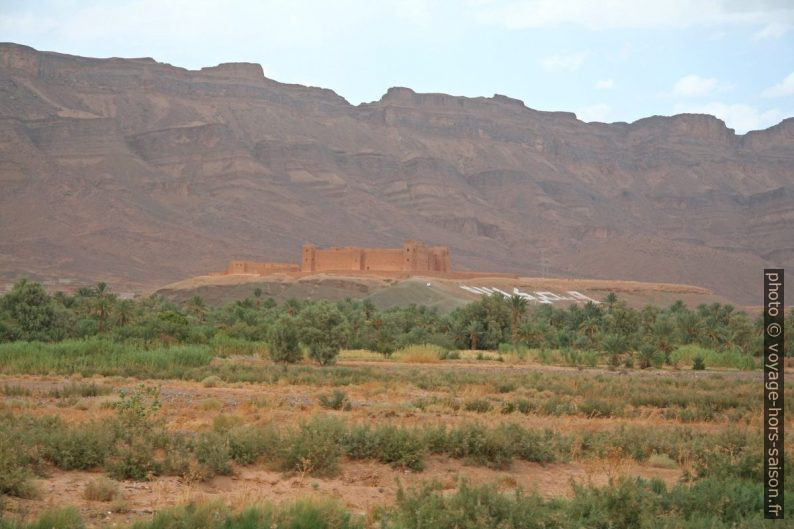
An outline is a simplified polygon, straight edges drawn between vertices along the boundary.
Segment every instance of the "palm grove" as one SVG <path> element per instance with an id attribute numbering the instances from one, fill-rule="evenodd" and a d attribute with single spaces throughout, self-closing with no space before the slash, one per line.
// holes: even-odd
<path id="1" fill-rule="evenodd" d="M 713 359 L 730 358 L 736 367 L 752 367 L 762 348 L 761 321 L 723 304 L 701 305 L 692 310 L 679 301 L 665 308 L 649 305 L 635 310 L 611 292 L 600 304 L 590 303 L 559 308 L 549 305 L 531 306 L 521 297 L 486 296 L 446 315 L 424 306 L 415 305 L 378 311 L 369 300 L 319 301 L 292 299 L 279 304 L 256 288 L 248 298 L 220 307 L 210 307 L 198 296 L 181 305 L 155 295 L 137 300 L 119 299 L 103 282 L 92 288 L 81 288 L 72 295 L 60 292 L 51 295 L 38 283 L 21 279 L 0 301 L 0 342 L 102 341 L 148 349 L 181 344 L 205 345 L 217 348 L 219 344 L 264 345 L 274 362 L 295 363 L 307 356 L 321 365 L 333 364 L 341 349 L 367 349 L 389 356 L 395 351 L 411 345 L 433 344 L 442 352 L 465 349 L 523 354 L 533 350 L 541 360 L 552 355 L 563 362 L 651 367 L 677 363 L 683 350 L 696 351 Z M 786 331 L 794 336 L 794 310 L 786 317 Z M 789 344 L 785 354 L 792 354 Z"/>

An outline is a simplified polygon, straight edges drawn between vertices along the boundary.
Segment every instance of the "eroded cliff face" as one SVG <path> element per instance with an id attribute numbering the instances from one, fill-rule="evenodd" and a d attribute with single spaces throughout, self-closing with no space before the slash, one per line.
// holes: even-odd
<path id="1" fill-rule="evenodd" d="M 391 246 L 411 237 L 449 246 L 457 268 L 669 282 L 697 283 L 744 303 L 756 303 L 760 268 L 794 264 L 794 120 L 739 137 L 715 117 L 700 115 L 656 116 L 631 123 L 585 124 L 569 113 L 536 111 L 509 97 L 471 98 L 416 93 L 407 88 L 392 88 L 378 101 L 353 107 L 331 90 L 284 84 L 265 78 L 258 64 L 227 64 L 191 71 L 145 59 L 91 59 L 38 51 L 14 44 L 0 44 L 0 278 L 9 281 L 22 275 L 51 280 L 106 281 L 120 288 L 145 288 L 223 267 L 229 259 L 290 260 L 302 242 L 330 245 Z"/>

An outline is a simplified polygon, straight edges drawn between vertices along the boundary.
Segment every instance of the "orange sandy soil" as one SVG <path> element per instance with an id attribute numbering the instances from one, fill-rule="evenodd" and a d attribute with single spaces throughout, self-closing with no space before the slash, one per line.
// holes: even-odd
<path id="1" fill-rule="evenodd" d="M 233 477 L 216 477 L 204 483 L 188 483 L 177 477 L 162 477 L 150 482 L 122 482 L 126 512 L 110 513 L 110 504 L 82 499 L 86 483 L 102 474 L 98 472 L 61 471 L 51 468 L 46 477 L 38 480 L 39 498 L 31 500 L 7 499 L 6 509 L 25 515 L 34 515 L 54 506 L 75 505 L 92 525 L 124 524 L 145 517 L 162 508 L 197 500 L 220 500 L 232 506 L 241 506 L 262 501 L 278 502 L 307 495 L 327 495 L 338 499 L 351 510 L 364 513 L 376 506 L 394 503 L 398 477 L 405 486 L 436 479 L 449 488 L 454 488 L 458 479 L 464 477 L 476 483 L 497 483 L 507 491 L 520 487 L 528 492 L 535 491 L 544 496 L 563 496 L 571 493 L 571 481 L 604 484 L 612 477 L 630 475 L 661 478 L 671 485 L 678 480 L 683 469 L 657 468 L 640 464 L 617 455 L 607 460 L 574 460 L 570 463 L 542 465 L 515 460 L 508 470 L 496 470 L 466 465 L 458 460 L 434 456 L 426 457 L 426 469 L 419 473 L 400 471 L 375 462 L 342 460 L 340 475 L 330 480 L 273 471 L 264 464 L 236 468 Z M 443 423 L 451 425 L 469 421 L 493 424 L 510 421 L 529 427 L 548 427 L 565 431 L 611 429 L 627 424 L 655 427 L 680 425 L 675 421 L 662 419 L 656 410 L 649 409 L 635 417 L 600 419 L 577 416 L 502 415 L 498 409 L 479 414 L 432 404 L 423 411 L 410 404 L 420 398 L 452 396 L 462 401 L 468 398 L 496 396 L 491 385 L 468 385 L 459 392 L 425 391 L 409 385 L 389 382 L 369 382 L 343 387 L 353 405 L 352 411 L 326 411 L 318 405 L 317 397 L 332 391 L 330 387 L 291 385 L 222 384 L 218 387 L 204 387 L 201 383 L 181 381 L 148 381 L 161 388 L 162 413 L 170 430 L 205 431 L 211 429 L 214 418 L 221 415 L 237 416 L 243 424 L 294 425 L 316 413 L 331 413 L 351 423 L 392 424 L 415 426 Z M 101 403 L 117 399 L 115 392 L 107 396 L 79 399 L 66 406 L 46 394 L 49 390 L 75 380 L 58 376 L 0 376 L 0 385 L 20 385 L 33 391 L 30 397 L 0 397 L 0 409 L 37 415 L 59 415 L 70 424 L 110 416 L 113 412 Z M 142 382 L 132 379 L 96 377 L 84 380 L 112 386 L 116 389 L 133 388 Z M 730 426 L 724 423 L 686 423 L 689 428 L 716 432 Z M 475 369 L 514 369 L 508 366 L 479 363 Z M 759 373 L 735 373 L 735 376 L 755 376 Z M 535 367 L 539 369 L 560 370 L 565 368 Z M 636 376 L 656 376 L 644 373 Z"/>

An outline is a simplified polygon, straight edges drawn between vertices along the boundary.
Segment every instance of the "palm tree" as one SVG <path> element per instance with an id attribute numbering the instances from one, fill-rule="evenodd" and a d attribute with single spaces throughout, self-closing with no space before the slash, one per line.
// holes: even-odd
<path id="1" fill-rule="evenodd" d="M 517 343 L 517 341 L 519 322 L 526 313 L 528 302 L 526 298 L 516 294 L 511 296 L 509 301 L 510 305 L 512 319 L 511 320 L 511 337 L 514 347 Z"/>
<path id="2" fill-rule="evenodd" d="M 579 332 L 584 335 L 589 339 L 592 339 L 593 335 L 597 333 L 599 329 L 598 322 L 593 318 L 587 317 L 579 326 Z"/>
<path id="3" fill-rule="evenodd" d="M 376 310 L 374 305 L 370 299 L 364 299 L 362 306 L 366 320 L 369 321 Z"/>
<path id="4" fill-rule="evenodd" d="M 522 341 L 526 343 L 528 347 L 532 348 L 545 346 L 546 342 L 546 333 L 548 329 L 548 325 L 542 321 L 526 321 L 521 324 L 519 328 L 519 336 Z"/>
<path id="5" fill-rule="evenodd" d="M 611 311 L 618 300 L 618 296 L 613 292 L 609 292 L 605 298 L 604 299 L 607 305 L 608 311 L 612 312 Z"/>
<path id="6" fill-rule="evenodd" d="M 206 306 L 201 296 L 193 296 L 188 303 L 187 309 L 188 313 L 195 317 L 195 318 L 199 323 L 203 323 L 207 310 Z"/>
<path id="7" fill-rule="evenodd" d="M 116 307 L 115 312 L 115 325 L 122 327 L 126 325 L 132 321 L 133 313 L 133 304 L 131 300 L 126 299 L 119 302 Z"/>
<path id="8" fill-rule="evenodd" d="M 483 332 L 482 327 L 478 321 L 472 320 L 466 328 L 466 331 L 468 338 L 469 343 L 472 350 L 476 350 L 478 345 L 478 341 L 480 336 Z"/>
<path id="9" fill-rule="evenodd" d="M 98 328 L 99 332 L 103 332 L 105 329 L 105 324 L 113 306 L 114 297 L 109 290 L 106 283 L 100 281 L 94 289 L 95 295 L 93 302 L 93 308 L 98 320 Z"/>

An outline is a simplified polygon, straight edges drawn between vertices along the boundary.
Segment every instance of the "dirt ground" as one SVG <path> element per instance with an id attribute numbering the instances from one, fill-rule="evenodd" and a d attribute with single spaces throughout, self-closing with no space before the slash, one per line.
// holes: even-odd
<path id="1" fill-rule="evenodd" d="M 120 482 L 124 497 L 121 507 L 82 498 L 85 485 L 102 473 L 49 469 L 46 476 L 37 480 L 39 498 L 29 500 L 7 499 L 6 509 L 30 517 L 54 506 L 74 505 L 93 526 L 124 525 L 167 507 L 194 501 L 218 500 L 235 507 L 263 501 L 279 502 L 309 495 L 333 496 L 352 511 L 366 513 L 376 506 L 393 504 L 399 482 L 408 487 L 435 479 L 451 490 L 462 477 L 477 483 L 497 483 L 505 490 L 521 489 L 547 497 L 569 495 L 572 482 L 602 484 L 622 475 L 662 478 L 670 486 L 682 476 L 682 468 L 658 468 L 617 456 L 608 460 L 581 460 L 543 465 L 517 460 L 506 471 L 470 466 L 459 460 L 438 456 L 427 456 L 425 471 L 416 474 L 371 461 L 342 461 L 340 476 L 325 479 L 273 471 L 263 464 L 235 468 L 232 477 L 216 477 L 206 482 L 188 483 L 177 477 L 160 477 L 150 482 Z M 335 414 L 349 422 L 414 426 L 430 425 L 442 421 L 450 426 L 467 420 L 494 424 L 508 420 L 498 412 L 482 414 L 463 410 L 419 409 L 410 403 L 439 394 L 404 384 L 376 381 L 344 387 L 353 406 L 352 411 L 328 411 L 317 405 L 318 396 L 332 391 L 329 387 L 290 385 L 223 384 L 218 387 L 208 387 L 193 381 L 148 381 L 149 385 L 159 386 L 167 428 L 174 431 L 206 431 L 212 428 L 213 420 L 220 415 L 237 416 L 243 424 L 293 425 L 317 413 Z M 67 405 L 48 395 L 49 390 L 77 380 L 58 376 L 0 376 L 0 385 L 24 386 L 32 393 L 25 397 L 0 397 L 3 410 L 38 415 L 59 415 L 72 424 L 112 415 L 113 411 L 102 403 L 115 400 L 119 389 L 132 389 L 142 382 L 132 379 L 95 377 L 81 380 L 114 387 L 114 391 L 105 396 L 77 399 Z M 658 426 L 663 419 L 654 413 L 632 417 L 592 418 L 577 416 L 510 415 L 509 420 L 528 427 L 568 430 L 597 430 L 629 425 Z M 493 391 L 490 386 L 467 386 L 457 398 L 484 396 Z M 690 428 L 706 431 L 723 430 L 727 425 L 719 422 L 687 423 Z M 524 369 L 517 367 L 479 364 L 464 369 Z M 760 377 L 760 373 L 725 373 L 726 377 Z M 629 376 L 669 376 L 665 372 Z M 388 367 L 402 369 L 419 367 L 409 365 Z M 561 370 L 567 368 L 539 367 L 535 369 Z M 367 362 L 347 362 L 350 366 Z M 421 364 L 423 370 L 433 366 Z"/>

